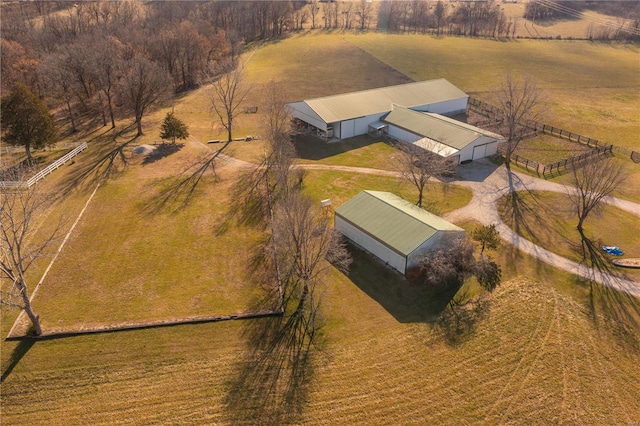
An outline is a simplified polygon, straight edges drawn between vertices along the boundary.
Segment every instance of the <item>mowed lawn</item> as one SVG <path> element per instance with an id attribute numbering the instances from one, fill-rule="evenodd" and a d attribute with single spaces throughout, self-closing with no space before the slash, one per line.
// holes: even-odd
<path id="1" fill-rule="evenodd" d="M 509 71 L 516 75 L 528 75 L 535 78 L 544 95 L 547 107 L 543 121 L 548 124 L 631 149 L 640 145 L 640 57 L 637 44 L 612 44 L 581 41 L 537 41 L 527 40 L 501 41 L 450 37 L 441 39 L 417 35 L 393 35 L 377 33 L 345 35 L 345 39 L 360 47 L 376 58 L 415 80 L 423 80 L 443 77 L 473 96 L 491 103 L 490 91 L 498 87 L 501 77 Z"/>
<path id="2" fill-rule="evenodd" d="M 102 183 L 42 285 L 35 302 L 47 331 L 84 328 L 97 325 L 191 317 L 199 315 L 222 315 L 243 312 L 253 309 L 268 309 L 272 306 L 251 306 L 254 301 L 264 296 L 264 290 L 251 278 L 252 272 L 247 266 L 258 248 L 262 235 L 259 231 L 242 227 L 235 228 L 229 206 L 230 188 L 236 180 L 235 175 L 223 172 L 217 182 L 212 175 L 206 174 L 192 193 L 192 200 L 185 202 L 190 186 L 179 192 L 179 185 L 189 175 L 177 176 L 189 163 L 198 159 L 202 149 L 184 146 L 177 153 L 145 165 L 144 155 L 134 155 L 129 149 L 125 154 L 132 164 L 120 177 Z M 229 229 L 222 231 L 223 225 L 230 223 Z M 77 161 L 91 160 L 87 155 Z"/>
<path id="3" fill-rule="evenodd" d="M 293 411 L 283 414 L 285 422 L 304 424 L 411 424 L 512 423 L 543 424 L 565 422 L 614 424 L 632 422 L 640 411 L 640 373 L 637 340 L 621 338 L 620 330 L 606 315 L 596 314 L 575 299 L 533 279 L 518 279 L 502 284 L 482 311 L 471 313 L 461 332 L 452 334 L 453 323 L 402 322 L 368 294 L 339 273 L 333 273 L 323 297 L 323 314 L 329 319 L 319 351 L 314 354 L 309 381 L 302 390 L 305 398 L 294 406 L 302 411 L 299 417 Z M 233 322 L 120 333 L 38 342 L 29 348 L 3 384 L 2 424 L 134 424 L 167 423 L 271 424 L 270 419 L 257 417 L 263 400 L 269 400 L 270 391 L 242 378 L 248 349 L 240 336 L 259 323 Z M 406 315 L 422 307 L 417 301 L 395 296 L 386 298 Z M 235 398 L 232 390 L 239 382 L 257 389 L 250 400 Z"/>

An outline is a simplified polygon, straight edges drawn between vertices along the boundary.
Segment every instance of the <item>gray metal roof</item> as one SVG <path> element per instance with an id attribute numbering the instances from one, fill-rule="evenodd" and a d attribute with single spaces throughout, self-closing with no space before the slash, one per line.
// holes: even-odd
<path id="1" fill-rule="evenodd" d="M 349 222 L 403 255 L 407 256 L 439 231 L 443 230 L 454 231 L 463 231 L 462 229 L 439 217 L 389 192 L 371 191 L 363 191 L 336 209 L 335 213 Z"/>
<path id="2" fill-rule="evenodd" d="M 414 107 L 467 97 L 469 96 L 445 79 L 436 79 L 356 92 L 306 100 L 304 101 L 327 123 L 331 123 L 385 112 L 392 110 L 392 103 L 408 107 Z"/>
<path id="3" fill-rule="evenodd" d="M 383 117 L 382 121 L 404 129 L 417 135 L 431 139 L 460 150 L 464 148 L 477 139 L 482 136 L 486 136 L 498 139 L 503 139 L 500 135 L 490 132 L 457 120 L 437 114 L 421 112 L 396 106 L 389 114 Z"/>

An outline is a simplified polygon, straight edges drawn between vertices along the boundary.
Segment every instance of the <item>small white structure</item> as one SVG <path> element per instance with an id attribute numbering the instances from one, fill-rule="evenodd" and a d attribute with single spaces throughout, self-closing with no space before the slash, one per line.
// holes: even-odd
<path id="1" fill-rule="evenodd" d="M 502 136 L 445 116 L 437 114 L 420 112 L 405 108 L 394 106 L 393 110 L 382 118 L 382 122 L 388 124 L 388 134 L 396 139 L 416 145 L 442 156 L 454 160 L 455 164 L 468 160 L 475 160 L 496 154 L 498 145 L 505 140 Z"/>
<path id="2" fill-rule="evenodd" d="M 314 131 L 320 136 L 326 139 L 344 139 L 367 133 L 372 125 L 379 121 L 382 116 L 391 111 L 393 104 L 399 105 L 419 111 L 432 112 L 442 114 L 455 114 L 467 111 L 468 95 L 446 80 L 442 79 L 436 79 L 337 95 L 288 103 L 287 108 L 294 117 L 307 124 L 310 130 Z"/>
<path id="3" fill-rule="evenodd" d="M 363 191 L 335 210 L 335 228 L 353 243 L 376 256 L 384 262 L 404 275 L 411 268 L 417 265 L 427 252 L 439 248 L 447 235 L 464 235 L 464 230 L 433 214 L 389 192 Z"/>

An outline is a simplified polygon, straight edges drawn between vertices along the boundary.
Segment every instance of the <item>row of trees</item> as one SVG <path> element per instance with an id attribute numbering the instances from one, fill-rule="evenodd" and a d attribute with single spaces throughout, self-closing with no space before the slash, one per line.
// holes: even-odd
<path id="1" fill-rule="evenodd" d="M 263 227 L 269 236 L 263 248 L 261 263 L 266 274 L 266 281 L 273 284 L 285 320 L 279 337 L 294 340 L 297 346 L 308 349 L 320 324 L 318 320 L 318 310 L 320 305 L 319 288 L 322 284 L 324 275 L 330 264 L 344 271 L 348 269 L 351 259 L 341 238 L 331 225 L 329 218 L 315 202 L 301 192 L 301 185 L 304 175 L 302 171 L 294 167 L 293 160 L 295 150 L 291 141 L 292 133 L 290 117 L 285 108 L 287 98 L 285 85 L 271 81 L 261 92 L 265 148 L 262 163 L 239 181 L 237 199 L 241 203 L 234 211 L 241 216 L 241 221 Z"/>
<path id="2" fill-rule="evenodd" d="M 138 134 L 142 133 L 141 121 L 148 108 L 175 92 L 192 89 L 212 76 L 211 70 L 225 68 L 221 64 L 234 64 L 245 42 L 278 35 L 287 28 L 294 11 L 303 5 L 292 2 L 260 2 L 256 4 L 241 2 L 160 2 L 143 3 L 133 1 L 113 2 L 36 2 L 3 4 L 0 58 L 2 95 L 6 95 L 16 84 L 21 83 L 59 112 L 65 114 L 73 133 L 79 128 L 79 118 L 100 121 L 106 126 L 109 122 L 113 128 L 119 116 L 133 116 L 138 126 Z"/>
<path id="3" fill-rule="evenodd" d="M 454 3 L 439 1 L 435 2 L 423 1 L 386 0 L 381 3 L 379 15 L 378 28 L 394 32 L 414 32 L 470 36 L 497 37 L 508 37 L 514 35 L 516 28 L 515 21 L 506 17 L 498 2 L 492 0 L 484 2 L 466 2 Z"/>

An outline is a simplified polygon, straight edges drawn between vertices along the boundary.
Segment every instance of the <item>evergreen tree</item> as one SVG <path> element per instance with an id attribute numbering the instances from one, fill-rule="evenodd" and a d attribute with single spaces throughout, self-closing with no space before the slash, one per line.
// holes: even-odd
<path id="1" fill-rule="evenodd" d="M 168 112 L 161 126 L 161 132 L 160 137 L 164 140 L 166 139 L 171 140 L 174 145 L 176 141 L 174 140 L 179 139 L 183 140 L 189 137 L 189 133 L 188 128 L 184 122 L 175 116 L 174 112 Z"/>
<path id="2" fill-rule="evenodd" d="M 28 160 L 32 160 L 31 148 L 38 149 L 55 144 L 57 140 L 57 132 L 54 119 L 44 102 L 31 92 L 27 86 L 19 83 L 14 85 L 10 93 L 1 100 L 1 120 L 4 141 L 12 145 L 24 146 L 27 154 Z"/>

